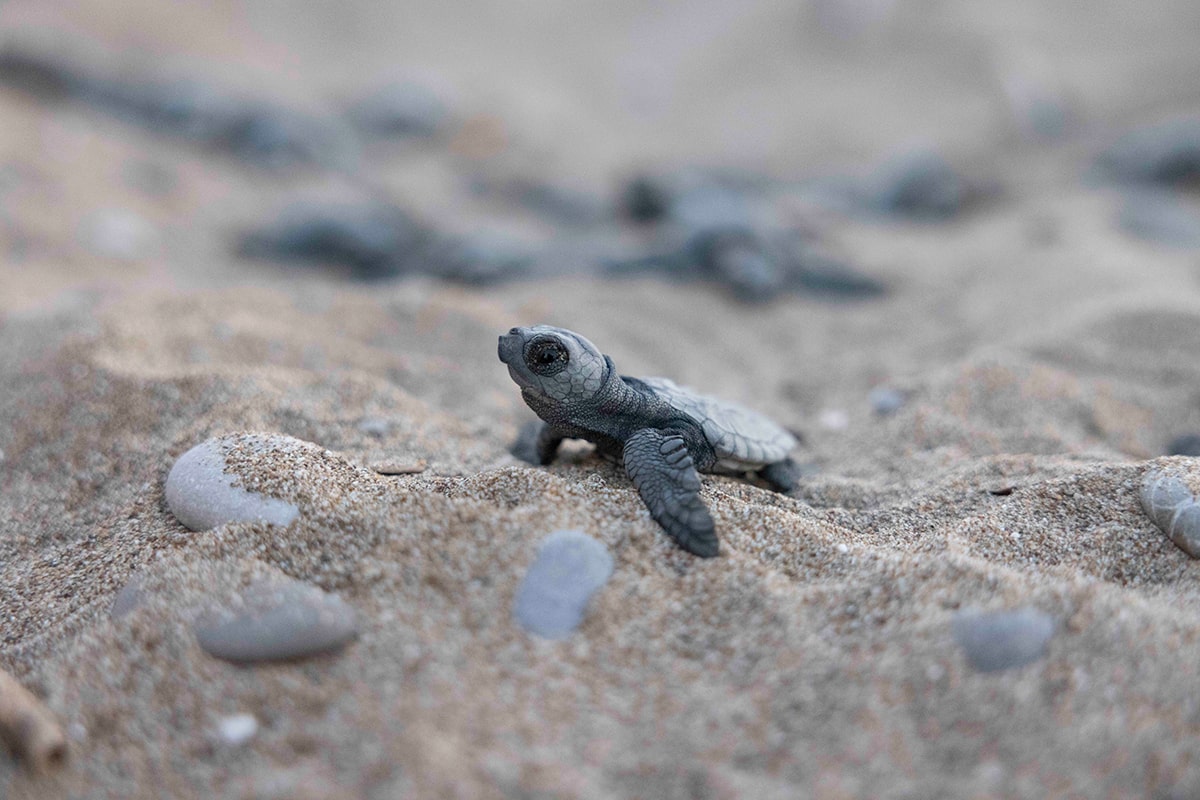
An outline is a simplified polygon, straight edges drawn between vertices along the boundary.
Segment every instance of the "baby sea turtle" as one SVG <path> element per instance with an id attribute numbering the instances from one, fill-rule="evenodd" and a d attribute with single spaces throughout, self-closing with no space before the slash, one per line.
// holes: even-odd
<path id="1" fill-rule="evenodd" d="M 740 405 L 697 394 L 664 378 L 635 378 L 618 375 L 611 359 L 581 335 L 565 329 L 542 325 L 526 328 L 516 327 L 499 337 L 498 355 L 521 390 L 523 399 L 544 422 L 536 434 L 536 458 L 543 465 L 551 463 L 564 437 L 592 441 L 602 455 L 621 461 L 652 516 L 682 548 L 701 557 L 716 557 L 719 548 L 712 517 L 700 497 L 698 472 L 744 475 L 753 472 L 779 492 L 794 488 L 799 470 L 788 454 L 798 442 L 793 435 L 769 419 Z"/>

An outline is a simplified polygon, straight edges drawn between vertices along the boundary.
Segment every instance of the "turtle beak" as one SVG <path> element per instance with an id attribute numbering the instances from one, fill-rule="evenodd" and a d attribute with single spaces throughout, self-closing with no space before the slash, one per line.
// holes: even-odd
<path id="1" fill-rule="evenodd" d="M 508 333 L 500 336 L 498 342 L 498 356 L 500 361 L 507 364 L 513 363 L 520 358 L 523 348 L 523 332 L 521 328 L 512 328 Z"/>

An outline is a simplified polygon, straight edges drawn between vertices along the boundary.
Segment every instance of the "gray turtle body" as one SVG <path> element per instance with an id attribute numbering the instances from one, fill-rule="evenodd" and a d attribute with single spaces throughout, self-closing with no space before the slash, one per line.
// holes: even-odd
<path id="1" fill-rule="evenodd" d="M 546 465 L 552 461 L 563 438 L 591 440 L 602 454 L 622 463 L 654 519 L 687 551 L 706 557 L 718 555 L 719 547 L 712 518 L 699 496 L 700 484 L 697 472 L 740 474 L 754 472 L 779 491 L 789 491 L 796 482 L 796 464 L 787 456 L 797 443 L 794 436 L 766 417 L 740 405 L 699 394 L 663 378 L 634 378 L 618 375 L 611 360 L 584 337 L 564 329 L 541 325 L 527 328 L 513 328 L 499 339 L 498 354 L 522 392 L 522 397 L 544 422 L 536 432 L 530 459 Z"/>

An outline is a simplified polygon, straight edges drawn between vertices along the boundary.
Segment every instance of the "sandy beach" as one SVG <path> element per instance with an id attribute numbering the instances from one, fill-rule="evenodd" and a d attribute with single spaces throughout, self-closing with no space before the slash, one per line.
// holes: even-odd
<path id="1" fill-rule="evenodd" d="M 326 4 L 303 14 L 264 0 L 196 6 L 133 0 L 48 4 L 13 0 L 0 8 L 0 57 L 19 48 L 105 80 L 195 80 L 336 124 L 319 158 L 264 166 L 220 137 L 153 127 L 103 93 L 0 80 L 0 665 L 47 706 L 68 739 L 66 761 L 44 770 L 0 754 L 0 798 L 1186 798 L 1200 796 L 1200 566 L 1143 509 L 1142 481 L 1157 469 L 1200 493 L 1200 456 L 1169 453 L 1200 430 L 1200 249 L 1171 238 L 1200 208 L 1199 183 L 1152 188 L 1170 213 L 1096 170 L 1097 158 L 1130 130 L 1200 112 L 1200 12 L 1191 2 L 981 5 L 890 2 L 635 4 Z M 712 560 L 683 553 L 652 520 L 625 472 L 574 441 L 546 468 L 520 461 L 509 447 L 532 415 L 497 355 L 497 335 L 541 322 L 582 332 L 628 376 L 659 376 L 760 410 L 798 435 L 802 482 L 789 495 L 728 476 L 701 476 L 723 551 Z M 751 304 L 712 275 L 609 274 L 596 267 L 612 252 L 649 252 L 657 234 L 612 212 L 630 176 L 699 170 L 739 174 L 774 215 L 882 289 L 872 296 L 839 298 L 792 288 Z M 295 203 L 351 203 L 383 197 L 415 216 L 429 251 L 486 230 L 537 254 L 527 272 L 482 283 L 437 273 L 361 277 L 362 265 L 249 257 L 238 242 Z M 259 584 L 340 597 L 354 636 L 329 652 L 283 661 L 235 663 L 200 646 L 206 621 Z M 613 568 L 572 633 L 556 640 L 530 633 L 514 615 L 514 597 L 547 535 L 580 530 L 610 554 Z M 897 154 L 932 148 L 980 191 L 946 220 L 847 210 L 825 200 L 813 181 L 874 175 Z M 216 436 L 246 444 L 224 459 L 236 487 L 297 509 L 287 525 L 236 522 L 190 531 L 170 508 L 163 487 L 178 457 Z M 446 101 L 452 121 L 427 138 L 365 141 L 340 131 L 352 101 L 393 80 L 416 80 Z M 569 189 L 584 224 L 503 193 L 512 177 Z M 1025 659 L 994 651 L 994 611 L 1043 634 Z"/>

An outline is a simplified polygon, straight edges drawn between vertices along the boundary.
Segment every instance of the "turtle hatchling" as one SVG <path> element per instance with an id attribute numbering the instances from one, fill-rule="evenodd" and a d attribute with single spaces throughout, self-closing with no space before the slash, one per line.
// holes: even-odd
<path id="1" fill-rule="evenodd" d="M 719 549 L 713 519 L 701 499 L 698 472 L 743 475 L 753 472 L 776 490 L 785 492 L 794 488 L 799 470 L 788 454 L 798 443 L 793 435 L 769 419 L 742 406 L 696 393 L 664 378 L 635 378 L 618 375 L 612 360 L 581 335 L 561 328 L 542 325 L 514 328 L 499 337 L 498 353 L 529 407 L 542 419 L 529 460 L 550 464 L 564 438 L 585 439 L 595 444 L 600 454 L 622 463 L 652 517 L 684 549 L 703 558 L 717 556 Z"/>

